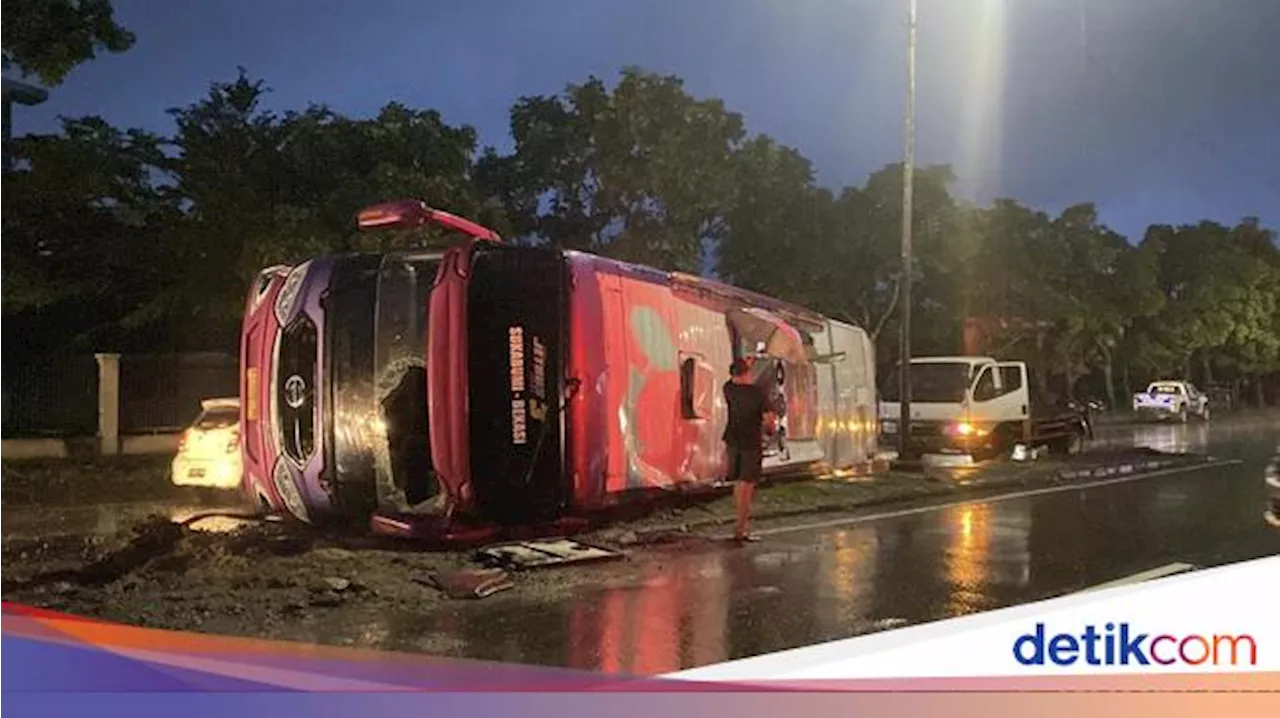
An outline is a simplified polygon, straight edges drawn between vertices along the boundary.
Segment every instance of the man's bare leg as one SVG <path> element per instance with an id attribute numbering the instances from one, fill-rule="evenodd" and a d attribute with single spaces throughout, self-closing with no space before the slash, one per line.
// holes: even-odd
<path id="1" fill-rule="evenodd" d="M 754 483 L 747 481 L 740 481 L 735 484 L 734 490 L 737 514 L 736 519 L 735 538 L 743 539 L 748 537 L 748 525 L 755 487 Z"/>

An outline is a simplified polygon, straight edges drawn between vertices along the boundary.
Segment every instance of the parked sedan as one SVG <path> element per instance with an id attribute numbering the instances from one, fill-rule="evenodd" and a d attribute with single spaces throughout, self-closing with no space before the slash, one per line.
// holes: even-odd
<path id="1" fill-rule="evenodd" d="M 172 463 L 172 482 L 176 485 L 223 489 L 234 489 L 240 486 L 242 474 L 239 428 L 240 408 L 239 398 L 219 398 L 202 400 L 202 412 L 192 424 L 180 437 L 178 451 Z"/>

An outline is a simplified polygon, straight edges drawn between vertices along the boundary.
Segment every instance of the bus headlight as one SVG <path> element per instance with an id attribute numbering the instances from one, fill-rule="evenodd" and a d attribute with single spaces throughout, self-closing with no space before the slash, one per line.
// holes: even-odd
<path id="1" fill-rule="evenodd" d="M 274 311 L 277 322 L 283 327 L 287 322 L 287 318 L 294 312 L 300 295 L 300 291 L 311 262 L 307 261 L 299 265 L 289 272 L 280 291 L 275 300 Z"/>
<path id="2" fill-rule="evenodd" d="M 310 522 L 306 507 L 299 492 L 292 473 L 285 460 L 281 458 L 276 464 L 273 473 L 273 482 L 285 505 L 289 512 L 303 522 Z"/>

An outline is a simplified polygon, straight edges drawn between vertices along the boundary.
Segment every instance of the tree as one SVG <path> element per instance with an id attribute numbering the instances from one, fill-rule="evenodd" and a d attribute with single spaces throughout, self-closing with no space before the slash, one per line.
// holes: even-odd
<path id="1" fill-rule="evenodd" d="M 11 0 L 6 8 L 2 33 L 4 68 L 16 67 L 25 74 L 34 75 L 48 85 L 59 85 L 76 66 L 96 57 L 100 50 L 115 53 L 127 51 L 135 43 L 135 36 L 116 22 L 111 0 Z"/>
<path id="2" fill-rule="evenodd" d="M 1158 290 L 1158 257 L 1148 248 L 1130 246 L 1127 241 L 1116 236 L 1109 239 L 1117 252 L 1113 270 L 1096 277 L 1094 308 L 1096 315 L 1095 331 L 1092 336 L 1101 360 L 1105 395 L 1109 406 L 1118 406 L 1118 397 L 1115 373 L 1118 357 L 1122 356 L 1126 342 L 1141 322 L 1158 314 L 1164 306 L 1165 297 Z M 1126 398 L 1133 391 L 1126 366 L 1124 386 Z"/>
<path id="3" fill-rule="evenodd" d="M 596 252 L 664 268 L 697 272 L 714 249 L 718 274 L 732 282 L 861 325 L 876 339 L 881 365 L 897 360 L 902 170 L 896 163 L 871 174 L 861 186 L 832 191 L 817 185 L 812 166 L 800 152 L 763 135 L 748 136 L 741 119 L 716 100 L 691 97 L 679 79 L 629 68 L 612 89 L 594 77 L 552 96 L 521 97 L 510 112 L 513 152 L 481 151 L 473 128 L 446 124 L 438 112 L 389 103 L 373 117 L 350 118 L 321 105 L 275 113 L 263 108 L 266 86 L 243 71 L 232 81 L 214 84 L 200 100 L 171 111 L 175 129 L 167 136 L 113 127 L 99 118 L 67 120 L 59 133 L 17 139 L 17 170 L 5 172 L 3 272 L 4 315 L 27 347 L 231 349 L 236 341 L 245 287 L 260 268 L 336 251 L 437 246 L 444 238 L 434 229 L 358 234 L 353 215 L 368 204 L 411 196 L 477 219 L 510 238 Z M 1043 391 L 1051 375 L 1062 377 L 1070 394 L 1079 379 L 1099 377 L 1109 400 L 1116 401 L 1118 371 L 1123 381 L 1197 369 L 1205 381 L 1227 378 L 1261 393 L 1263 378 L 1280 369 L 1280 254 L 1274 234 L 1249 217 L 1232 228 L 1209 222 L 1179 227 L 1152 226 L 1136 247 L 1102 224 L 1092 203 L 1077 204 L 1054 216 L 1003 198 L 984 208 L 958 202 L 950 195 L 951 170 L 944 166 L 919 168 L 915 173 L 913 344 L 920 353 L 954 353 L 968 318 L 995 328 L 983 353 L 1034 362 Z M 105 3 L 51 5 L 102 9 Z M 13 54 L 6 24 L 6 60 Z"/>
<path id="4" fill-rule="evenodd" d="M 836 263 L 858 321 L 883 340 L 878 342 L 883 360 L 896 355 L 898 327 L 897 312 L 902 224 L 902 165 L 893 163 L 872 174 L 861 189 L 842 193 L 836 227 L 828 231 L 839 240 Z M 919 353 L 953 353 L 960 344 L 967 279 L 965 257 L 970 250 L 963 223 L 964 214 L 949 191 L 955 175 L 948 165 L 917 168 L 914 174 L 913 199 L 913 349 Z"/>
<path id="5" fill-rule="evenodd" d="M 56 326 L 56 337 L 85 345 L 119 339 L 117 318 L 142 306 L 167 283 L 165 231 L 179 215 L 176 202 L 157 174 L 163 158 L 160 138 L 139 130 L 120 131 L 98 117 L 64 120 L 62 134 L 26 136 L 15 140 L 14 151 L 19 160 L 17 170 L 6 172 L 4 197 L 3 297 L 5 317 L 21 326 Z M 27 338 L 38 345 L 41 336 L 36 332 Z"/>
<path id="6" fill-rule="evenodd" d="M 1280 342 L 1276 329 L 1276 316 L 1280 311 L 1277 268 L 1280 264 L 1272 234 L 1258 227 L 1256 220 L 1247 219 L 1232 229 L 1211 221 L 1177 227 L 1156 225 L 1149 228 L 1141 245 L 1158 257 L 1159 289 L 1165 299 L 1165 308 L 1142 328 L 1142 355 L 1154 372 L 1192 375 L 1193 360 L 1203 383 L 1213 383 L 1223 371 L 1235 375 L 1237 384 L 1249 378 L 1260 391 L 1260 376 L 1276 368 L 1280 360 Z"/>
<path id="7" fill-rule="evenodd" d="M 823 256 L 832 246 L 826 232 L 835 203 L 830 193 L 815 187 L 812 167 L 807 159 L 794 149 L 780 145 L 767 136 L 758 136 L 748 141 L 733 157 L 733 197 L 725 214 L 725 233 L 718 244 L 716 271 L 721 278 L 746 288 L 791 300 L 848 319 L 847 313 L 826 274 L 833 263 Z"/>
<path id="8" fill-rule="evenodd" d="M 745 136 L 740 116 L 726 111 L 719 100 L 696 100 L 685 91 L 681 80 L 627 68 L 612 93 L 597 77 L 567 88 L 562 95 L 525 97 L 511 111 L 511 128 L 515 146 L 514 159 L 507 165 L 507 175 L 523 185 L 505 194 L 514 201 L 512 216 L 528 216 L 535 198 L 546 206 L 532 223 L 539 238 L 565 248 L 584 249 L 663 268 L 696 271 L 707 243 L 716 241 L 724 229 L 723 214 L 732 197 L 732 155 Z"/>
<path id="9" fill-rule="evenodd" d="M 335 251 L 423 246 L 439 240 L 430 230 L 358 235 L 353 221 L 357 210 L 372 203 L 410 197 L 484 219 L 486 214 L 474 186 L 476 134 L 472 128 L 447 126 L 437 111 L 414 110 L 392 102 L 371 119 L 350 119 L 320 105 L 280 115 L 260 109 L 266 86 L 242 71 L 234 82 L 215 84 L 203 100 L 171 111 L 177 125 L 170 168 L 187 213 L 175 245 L 182 276 L 153 306 L 158 311 L 184 313 L 214 324 L 235 324 L 241 312 L 244 288 L 262 266 L 295 263 L 310 256 Z"/>

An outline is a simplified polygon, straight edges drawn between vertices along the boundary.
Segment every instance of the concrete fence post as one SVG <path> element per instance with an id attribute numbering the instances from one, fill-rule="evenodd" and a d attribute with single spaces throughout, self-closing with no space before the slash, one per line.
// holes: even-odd
<path id="1" fill-rule="evenodd" d="M 120 401 L 119 379 L 120 369 L 120 355 L 116 353 L 99 353 L 94 355 L 97 361 L 99 373 L 98 392 L 98 435 L 100 442 L 100 452 L 105 455 L 115 455 L 120 453 L 119 407 Z"/>

